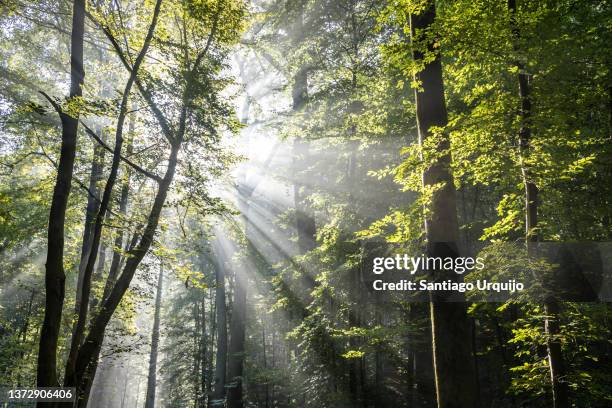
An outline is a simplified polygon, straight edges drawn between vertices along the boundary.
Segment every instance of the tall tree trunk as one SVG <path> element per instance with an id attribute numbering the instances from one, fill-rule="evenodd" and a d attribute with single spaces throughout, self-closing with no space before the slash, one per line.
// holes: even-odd
<path id="1" fill-rule="evenodd" d="M 207 347 L 207 361 L 206 374 L 207 376 L 204 389 L 205 391 L 206 406 L 209 406 L 214 378 L 214 358 L 215 346 Z M 215 344 L 216 341 L 215 336 L 217 331 L 216 326 L 217 322 L 216 317 L 217 312 L 215 302 L 211 301 L 209 313 L 210 328 L 209 333 L 210 333 L 208 338 L 211 344 Z M 209 298 L 213 300 L 213 290 L 216 295 L 216 288 L 209 290 Z"/>
<path id="2" fill-rule="evenodd" d="M 292 151 L 293 165 L 293 189 L 295 216 L 295 224 L 297 243 L 296 247 L 298 256 L 303 255 L 315 248 L 316 228 L 315 219 L 305 202 L 305 198 L 310 194 L 309 187 L 300 179 L 303 177 L 302 172 L 306 169 L 309 158 L 309 148 L 307 143 L 297 135 L 293 142 Z M 288 289 L 297 295 L 302 313 L 298 318 L 305 319 L 307 311 L 306 307 L 313 300 L 310 294 L 316 285 L 315 278 L 307 268 L 292 259 L 291 263 L 299 270 L 299 279 L 297 287 Z M 308 98 L 308 67 L 301 67 L 295 75 L 292 90 L 293 110 L 297 115 L 303 110 Z M 301 16 L 300 23 L 298 27 L 301 27 Z"/>
<path id="3" fill-rule="evenodd" d="M 422 89 L 415 89 L 417 120 L 419 140 L 422 147 L 428 138 L 435 137 L 437 142 L 436 152 L 441 155 L 423 174 L 424 188 L 443 183 L 433 194 L 425 222 L 428 255 L 432 257 L 448 257 L 455 258 L 459 256 L 458 245 L 459 234 L 455 192 L 451 170 L 450 142 L 446 133 L 432 134 L 431 127 L 445 127 L 448 121 L 445 100 L 441 60 L 432 37 L 423 33 L 430 34 L 436 15 L 435 1 L 429 0 L 418 15 L 411 15 L 410 22 L 413 47 L 413 57 L 416 62 L 423 62 L 426 54 L 436 53 L 433 59 L 428 60 L 414 78 Z M 475 372 L 472 356 L 470 336 L 470 327 L 466 304 L 461 298 L 454 302 L 447 301 L 448 293 L 438 292 L 430 292 L 430 309 L 435 380 L 438 408 L 462 407 L 461 408 L 475 407 Z M 434 271 L 434 280 L 459 280 L 460 276 L 453 271 Z"/>
<path id="4" fill-rule="evenodd" d="M 296 137 L 293 143 L 292 151 L 294 172 L 294 195 L 297 241 L 298 254 L 303 254 L 313 249 L 315 245 L 316 226 L 314 218 L 304 202 L 304 198 L 309 194 L 308 188 L 300 179 L 300 173 L 305 169 L 309 159 L 309 150 L 308 145 L 301 137 Z M 293 107 L 293 112 L 300 112 L 304 107 L 307 101 L 308 95 L 308 67 L 301 67 L 295 75 L 292 93 Z"/>
<path id="5" fill-rule="evenodd" d="M 150 352 L 148 376 L 145 404 L 145 408 L 154 408 L 155 406 L 156 385 L 157 379 L 157 363 L 160 334 L 160 319 L 163 283 L 163 265 L 160 265 L 160 269 L 157 287 L 157 292 L 155 306 L 154 320 L 151 339 L 151 348 Z"/>
<path id="6" fill-rule="evenodd" d="M 532 109 L 530 93 L 530 80 L 523 63 L 518 60 L 514 63 L 518 71 L 518 87 L 520 103 L 519 116 L 520 121 L 519 136 L 519 146 L 521 173 L 525 190 L 525 234 L 528 252 L 532 253 L 533 244 L 539 240 L 538 221 L 538 199 L 539 191 L 529 167 L 528 159 L 530 154 L 532 134 L 531 123 Z M 560 331 L 559 318 L 560 307 L 557 300 L 553 296 L 549 296 L 544 302 L 546 342 L 548 354 L 553 403 L 553 408 L 565 408 L 569 406 L 568 386 L 565 380 L 566 368 L 559 338 Z M 508 7 L 513 38 L 514 50 L 518 51 L 521 34 L 516 19 L 517 9 L 516 0 L 508 0 Z"/>
<path id="7" fill-rule="evenodd" d="M 160 184 L 148 217 L 148 220 L 138 244 L 132 249 L 121 274 L 113 288 L 100 307 L 100 312 L 94 319 L 83 344 L 79 351 L 76 363 L 76 370 L 74 378 L 78 380 L 78 407 L 85 407 L 88 399 L 88 390 L 94 377 L 97 366 L 97 361 L 104 338 L 105 331 L 109 321 L 128 288 L 136 270 L 142 260 L 147 253 L 153 241 L 154 236 L 169 189 L 175 174 L 182 137 L 172 145 L 166 172 Z"/>
<path id="8" fill-rule="evenodd" d="M 215 371 L 213 385 L 213 390 L 209 399 L 209 407 L 223 406 L 225 398 L 225 385 L 227 362 L 227 319 L 225 287 L 225 277 L 224 268 L 219 261 L 216 267 L 216 290 L 215 294 L 216 316 L 217 341 L 216 360 Z M 218 259 L 220 254 L 217 254 Z"/>
<path id="9" fill-rule="evenodd" d="M 228 408 L 243 408 L 243 366 L 245 351 L 246 295 L 246 282 L 247 278 L 243 270 L 237 270 L 235 275 L 234 296 L 230 327 L 230 338 L 228 362 L 228 380 L 229 378 L 227 404 Z"/>
<path id="10" fill-rule="evenodd" d="M 59 107 L 59 111 L 62 127 L 62 134 L 61 151 L 49 217 L 48 234 L 48 246 L 45 277 L 45 312 L 40 337 L 37 370 L 37 386 L 42 387 L 58 386 L 57 369 L 57 348 L 65 290 L 65 275 L 63 261 L 65 214 L 71 187 L 77 143 L 78 121 L 78 114 L 74 117 L 64 114 Z M 85 0 L 75 0 L 73 4 L 73 11 L 71 41 L 71 73 L 70 98 L 78 98 L 82 96 L 82 85 L 84 81 L 83 50 L 85 6 Z M 39 407 L 49 404 L 39 403 Z"/>
<path id="11" fill-rule="evenodd" d="M 567 384 L 565 379 L 566 371 L 565 363 L 559 338 L 560 332 L 559 315 L 560 317 L 560 307 L 558 302 L 555 298 L 550 298 L 544 303 L 545 319 L 545 330 L 551 382 L 552 386 L 553 408 L 565 408 L 570 406 L 569 401 Z"/>
<path id="12" fill-rule="evenodd" d="M 202 293 L 201 306 L 200 310 L 201 318 L 200 355 L 201 364 L 200 367 L 200 394 L 198 404 L 198 408 L 204 408 L 206 405 L 206 400 L 208 389 L 207 385 L 209 382 L 209 373 L 208 368 L 209 364 L 208 359 L 208 345 L 209 339 L 207 336 L 206 302 L 205 293 Z"/>
<path id="13" fill-rule="evenodd" d="M 125 408 L 126 403 L 128 398 L 127 393 L 128 386 L 131 372 L 130 373 L 131 365 L 131 359 L 132 358 L 128 357 L 128 364 L 127 368 L 124 373 L 123 384 L 121 403 L 121 408 Z"/>
<path id="14" fill-rule="evenodd" d="M 111 198 L 119 167 L 123 142 L 123 128 L 128 112 L 129 99 L 132 87 L 136 80 L 137 75 L 146 55 L 152 39 L 161 9 L 162 0 L 157 0 L 151 21 L 141 49 L 136 58 L 123 92 L 115 134 L 115 144 L 110 171 L 104 190 L 94 225 L 90 253 L 83 275 L 82 284 L 82 299 L 79 306 L 78 318 L 75 330 L 71 342 L 69 354 L 66 365 L 65 386 L 75 385 L 78 380 L 75 376 L 76 366 L 79 350 L 84 334 L 88 311 L 88 301 L 91 289 L 91 283 L 94 266 L 97 258 L 103 226 L 103 222 L 110 207 Z"/>
<path id="15" fill-rule="evenodd" d="M 201 332 L 202 332 L 200 312 L 200 303 L 198 298 L 193 305 L 193 317 L 195 326 L 193 340 L 194 344 L 193 367 L 193 377 L 194 391 L 193 398 L 194 408 L 198 408 L 199 405 L 201 385 L 200 377 L 202 360 L 202 354 L 201 352 L 202 344 L 201 340 L 202 336 Z"/>

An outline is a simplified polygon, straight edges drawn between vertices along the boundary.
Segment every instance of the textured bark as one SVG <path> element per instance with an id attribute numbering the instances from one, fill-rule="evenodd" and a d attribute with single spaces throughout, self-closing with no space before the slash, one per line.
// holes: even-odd
<path id="1" fill-rule="evenodd" d="M 60 157 L 49 217 L 48 234 L 48 246 L 45 276 L 45 311 L 40 338 L 37 371 L 37 386 L 42 387 L 49 387 L 58 386 L 57 369 L 57 348 L 65 290 L 65 275 L 63 262 L 65 214 L 71 187 L 77 143 L 78 117 L 72 117 L 59 110 L 62 127 L 62 137 Z M 82 86 L 85 74 L 83 64 L 83 48 L 85 5 L 85 0 L 75 0 L 73 6 L 71 41 L 71 73 L 70 98 L 79 98 L 82 94 Z M 49 404 L 39 403 L 38 406 L 49 406 Z"/>
<path id="2" fill-rule="evenodd" d="M 450 257 L 454 258 L 459 256 L 458 245 L 459 231 L 458 227 L 455 191 L 450 165 L 451 159 L 449 151 L 450 142 L 445 132 L 432 134 L 431 127 L 446 127 L 448 119 L 445 102 L 441 60 L 431 35 L 424 39 L 422 32 L 431 30 L 436 14 L 434 1 L 429 1 L 419 15 L 411 15 L 411 36 L 413 43 L 413 58 L 418 62 L 423 61 L 426 53 L 437 53 L 434 59 L 426 63 L 414 77 L 422 89 L 415 89 L 418 132 L 421 146 L 428 138 L 436 137 L 438 158 L 423 174 L 424 187 L 442 184 L 433 194 L 425 224 L 428 255 L 434 257 Z M 469 408 L 475 406 L 475 373 L 472 356 L 470 333 L 470 324 L 467 314 L 467 306 L 462 297 L 454 298 L 455 302 L 448 301 L 449 293 L 434 292 L 430 294 L 430 308 L 434 367 L 437 402 L 439 408 Z M 437 280 L 459 280 L 460 276 L 453 271 L 434 271 L 433 278 Z"/>
<path id="3" fill-rule="evenodd" d="M 156 300 L 155 305 L 154 320 L 151 338 L 151 347 L 149 361 L 147 388 L 145 402 L 145 408 L 154 408 L 155 406 L 156 385 L 157 379 L 157 364 L 160 335 L 160 318 L 162 297 L 163 285 L 163 265 L 161 265 L 158 279 Z"/>

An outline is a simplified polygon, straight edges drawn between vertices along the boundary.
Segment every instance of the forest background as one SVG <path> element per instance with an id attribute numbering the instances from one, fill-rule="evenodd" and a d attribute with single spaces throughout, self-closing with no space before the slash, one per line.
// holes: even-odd
<path id="1" fill-rule="evenodd" d="M 439 0 L 135 0 L 0 0 L 0 384 L 9 387 L 74 386 L 79 407 L 436 407 L 606 407 L 612 403 L 609 313 L 612 163 L 612 8 L 609 1 L 581 0 Z M 486 275 L 468 273 L 464 279 L 523 279 L 535 281 L 539 296 L 492 303 L 435 292 L 425 297 L 371 291 L 371 259 L 394 251 L 435 256 L 479 256 L 486 260 Z M 540 259 L 538 247 L 554 242 L 559 262 Z M 430 279 L 462 279 L 457 275 L 434 270 Z M 571 293 L 559 291 L 568 275 L 572 278 Z"/>

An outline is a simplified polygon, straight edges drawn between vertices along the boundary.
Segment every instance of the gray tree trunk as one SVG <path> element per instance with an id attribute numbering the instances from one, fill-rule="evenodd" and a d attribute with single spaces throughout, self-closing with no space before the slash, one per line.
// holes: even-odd
<path id="1" fill-rule="evenodd" d="M 225 398 L 225 386 L 227 363 L 228 342 L 227 333 L 227 317 L 225 287 L 225 274 L 224 267 L 219 261 L 216 267 L 216 287 L 215 298 L 216 316 L 217 344 L 215 370 L 213 382 L 213 390 L 209 399 L 209 407 L 216 407 L 223 406 Z"/>
<path id="2" fill-rule="evenodd" d="M 154 322 L 152 330 L 151 345 L 146 396 L 145 401 L 145 408 L 154 408 L 155 406 L 156 385 L 157 379 L 157 364 L 160 335 L 160 319 L 163 284 L 163 265 L 160 265 L 160 269 L 157 287 L 157 292 L 155 306 Z"/>

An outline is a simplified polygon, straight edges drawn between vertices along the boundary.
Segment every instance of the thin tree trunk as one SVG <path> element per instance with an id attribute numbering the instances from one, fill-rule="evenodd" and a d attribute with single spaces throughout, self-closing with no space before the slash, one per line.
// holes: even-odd
<path id="1" fill-rule="evenodd" d="M 209 399 L 209 407 L 223 406 L 225 398 L 225 385 L 227 361 L 227 319 L 225 287 L 225 277 L 224 268 L 220 261 L 216 266 L 216 290 L 215 297 L 217 340 L 216 361 L 213 385 L 213 390 Z"/>
<path id="2" fill-rule="evenodd" d="M 198 406 L 200 408 L 204 408 L 206 404 L 208 377 L 208 346 L 207 329 L 206 306 L 206 299 L 204 293 L 202 295 L 200 312 L 201 316 L 201 326 L 200 349 L 200 357 L 201 361 L 200 372 L 200 388 L 201 392 L 199 397 Z"/>
<path id="3" fill-rule="evenodd" d="M 207 375 L 205 388 L 206 406 L 209 406 L 211 395 L 211 390 L 213 385 L 214 377 L 214 369 L 213 364 L 215 347 L 208 347 L 207 362 Z M 215 344 L 216 340 L 215 336 L 217 331 L 216 328 L 217 321 L 216 320 L 216 302 L 211 301 L 210 309 L 209 314 L 210 328 L 209 332 L 210 334 L 208 338 L 211 344 Z M 212 301 L 213 297 L 213 291 L 212 287 L 209 291 L 209 297 Z M 216 287 L 214 290 L 216 296 Z"/>
<path id="4" fill-rule="evenodd" d="M 121 408 L 125 408 L 125 406 L 127 399 L 127 391 L 130 377 L 131 359 L 129 359 L 127 368 L 125 372 L 123 388 L 122 392 L 121 407 Z"/>
<path id="5" fill-rule="evenodd" d="M 243 367 L 245 351 L 246 296 L 246 280 L 247 278 L 242 270 L 237 270 L 235 276 L 234 297 L 230 327 L 230 337 L 228 363 L 228 380 L 229 378 L 227 404 L 228 408 L 243 408 Z"/>
<path id="6" fill-rule="evenodd" d="M 193 339 L 194 345 L 194 352 L 193 359 L 194 363 L 193 370 L 193 377 L 194 391 L 193 400 L 194 408 L 198 408 L 200 396 L 200 388 L 201 380 L 200 382 L 201 362 L 201 351 L 202 347 L 201 338 L 202 337 L 201 333 L 200 306 L 199 299 L 196 299 L 193 306 L 193 315 L 195 326 Z"/>
<path id="7" fill-rule="evenodd" d="M 71 342 L 70 350 L 66 365 L 65 386 L 74 386 L 78 381 L 75 375 L 79 350 L 84 334 L 88 311 L 88 301 L 91 289 L 92 274 L 97 257 L 102 233 L 103 223 L 110 205 L 111 198 L 119 167 L 123 142 L 123 129 L 128 110 L 129 97 L 138 72 L 147 52 L 153 36 L 160 12 L 162 0 L 157 0 L 150 25 L 142 47 L 137 57 L 123 92 L 115 134 L 115 144 L 110 171 L 104 190 L 94 226 L 90 254 L 83 274 L 82 289 L 82 299 L 80 304 L 77 323 Z"/>
<path id="8" fill-rule="evenodd" d="M 48 234 L 48 246 L 45 277 L 45 312 L 40 337 L 37 367 L 37 386 L 42 387 L 49 387 L 58 386 L 57 369 L 57 349 L 65 291 L 65 275 L 63 261 L 65 214 L 71 187 L 77 143 L 78 117 L 72 117 L 62 112 L 60 107 L 59 112 L 62 125 L 62 134 L 61 151 L 49 217 Z M 71 41 L 71 73 L 70 98 L 78 98 L 82 96 L 82 85 L 84 81 L 83 50 L 85 6 L 85 0 L 75 0 L 73 4 L 73 11 Z M 39 403 L 38 406 L 49 406 L 49 404 Z"/>
<path id="9" fill-rule="evenodd" d="M 560 308 L 559 304 L 556 300 L 551 298 L 544 303 L 544 310 L 546 315 L 545 320 L 545 329 L 551 381 L 552 386 L 553 408 L 564 408 L 569 407 L 568 389 L 567 384 L 565 379 L 566 371 L 565 363 L 559 338 L 560 334 L 560 327 L 559 322 Z"/>
<path id="10" fill-rule="evenodd" d="M 160 334 L 160 319 L 163 284 L 163 265 L 160 265 L 160 269 L 157 287 L 157 292 L 155 306 L 155 310 L 151 341 L 151 346 L 149 362 L 148 378 L 145 404 L 145 408 L 154 408 L 155 406 L 156 385 L 157 379 L 157 363 Z"/>
<path id="11" fill-rule="evenodd" d="M 97 211 L 100 198 L 100 190 L 98 184 L 102 177 L 104 157 L 105 149 L 98 143 L 93 141 L 94 146 L 89 183 L 89 191 L 92 193 L 88 195 L 83 233 L 80 262 L 79 265 L 76 289 L 75 308 L 75 314 L 78 315 L 82 296 L 83 274 L 84 276 L 85 268 L 90 253 L 92 240 L 93 224 Z M 100 135 L 102 128 L 98 127 L 96 132 Z M 73 334 L 76 329 L 76 320 L 73 329 Z"/>
<path id="12" fill-rule="evenodd" d="M 114 243 L 114 249 L 110 267 L 104 290 L 102 299 L 106 298 L 115 283 L 120 267 L 122 256 L 120 249 L 122 249 L 124 244 L 124 240 L 127 235 L 125 231 L 118 231 Z M 127 212 L 130 188 L 130 180 L 131 172 L 130 167 L 126 165 L 119 204 L 119 214 L 122 216 L 126 216 Z M 131 156 L 133 152 L 133 142 L 135 130 L 135 124 L 136 116 L 134 112 L 130 117 L 130 120 L 128 126 L 128 142 L 126 150 L 127 157 Z M 136 112 L 137 108 L 133 103 L 132 110 Z"/>
<path id="13" fill-rule="evenodd" d="M 431 30 L 436 16 L 435 1 L 429 0 L 418 15 L 412 15 L 410 19 L 414 59 L 418 62 L 424 61 L 426 54 L 436 53 L 435 57 L 424 65 L 414 78 L 420 85 L 421 89 L 415 89 L 418 132 L 420 144 L 424 146 L 426 140 L 433 137 L 437 139 L 437 152 L 440 156 L 423 174 L 424 188 L 443 183 L 441 187 L 433 193 L 429 207 L 430 212 L 425 220 L 428 255 L 432 257 L 448 257 L 455 258 L 459 256 L 458 245 L 459 234 L 455 192 L 451 170 L 450 142 L 446 133 L 432 134 L 431 127 L 445 127 L 448 121 L 445 101 L 441 59 L 435 46 L 435 40 L 429 36 L 424 36 L 422 32 Z M 430 294 L 430 307 L 434 369 L 438 408 L 470 408 L 476 405 L 475 373 L 472 356 L 470 336 L 470 329 L 466 303 L 460 298 L 455 302 L 448 302 L 449 293 L 434 292 Z M 452 271 L 434 271 L 434 279 L 459 281 L 459 275 Z"/>
<path id="14" fill-rule="evenodd" d="M 230 325 L 230 338 L 228 362 L 228 385 L 227 406 L 230 408 L 243 408 L 243 374 L 245 346 L 246 305 L 247 299 L 247 277 L 243 268 L 239 268 L 235 272 L 234 301 L 232 307 L 232 317 Z M 240 204 L 245 233 L 249 247 L 251 250 L 249 213 L 251 197 L 257 186 L 255 185 L 243 190 Z M 246 125 L 249 117 L 250 99 L 247 98 L 247 103 L 244 114 L 241 122 Z M 242 182 L 242 186 L 247 186 L 246 173 L 243 173 Z"/>
<path id="15" fill-rule="evenodd" d="M 267 360 L 266 339 L 265 322 L 265 318 L 262 318 L 262 346 L 263 356 L 262 354 L 263 362 L 263 366 L 266 371 L 268 367 Z M 265 402 L 265 408 L 269 408 L 270 402 L 270 391 L 269 382 L 266 378 L 266 382 L 264 386 Z"/>
<path id="16" fill-rule="evenodd" d="M 166 172 L 161 182 L 140 241 L 130 253 L 122 272 L 113 288 L 100 307 L 100 312 L 93 321 L 89 332 L 78 354 L 75 377 L 80 381 L 79 389 L 83 391 L 79 397 L 79 407 L 86 407 L 88 395 L 86 391 L 95 374 L 96 366 L 106 327 L 109 321 L 128 288 L 138 266 L 148 251 L 153 241 L 163 206 L 175 173 L 181 142 L 173 144 L 171 151 Z"/>
<path id="17" fill-rule="evenodd" d="M 525 71 L 525 67 L 518 59 L 514 64 L 518 69 L 518 85 L 520 104 L 519 114 L 520 120 L 519 141 L 520 164 L 525 193 L 525 234 L 528 252 L 532 254 L 533 244 L 539 240 L 538 221 L 538 200 L 539 190 L 533 179 L 528 163 L 528 158 L 531 152 L 531 146 L 532 132 L 531 125 L 532 107 L 531 102 L 529 76 Z M 559 338 L 560 331 L 559 320 L 559 313 L 560 309 L 558 301 L 552 295 L 546 299 L 544 304 L 545 318 L 545 330 L 552 390 L 553 408 L 564 408 L 569 407 L 568 387 L 564 378 L 566 374 L 566 368 Z M 516 19 L 517 9 L 516 0 L 508 0 L 508 6 L 513 37 L 514 49 L 518 51 L 518 45 L 521 35 Z"/>
<path id="18" fill-rule="evenodd" d="M 304 199 L 309 193 L 306 185 L 299 180 L 299 172 L 304 170 L 309 159 L 309 151 L 308 144 L 297 136 L 293 143 L 293 149 L 292 154 L 294 162 L 294 196 L 298 254 L 304 254 L 314 248 L 315 244 L 316 227 L 314 218 L 307 207 L 304 203 Z M 292 95 L 294 112 L 300 112 L 304 107 L 307 101 L 308 95 L 308 68 L 302 68 L 295 74 Z"/>

